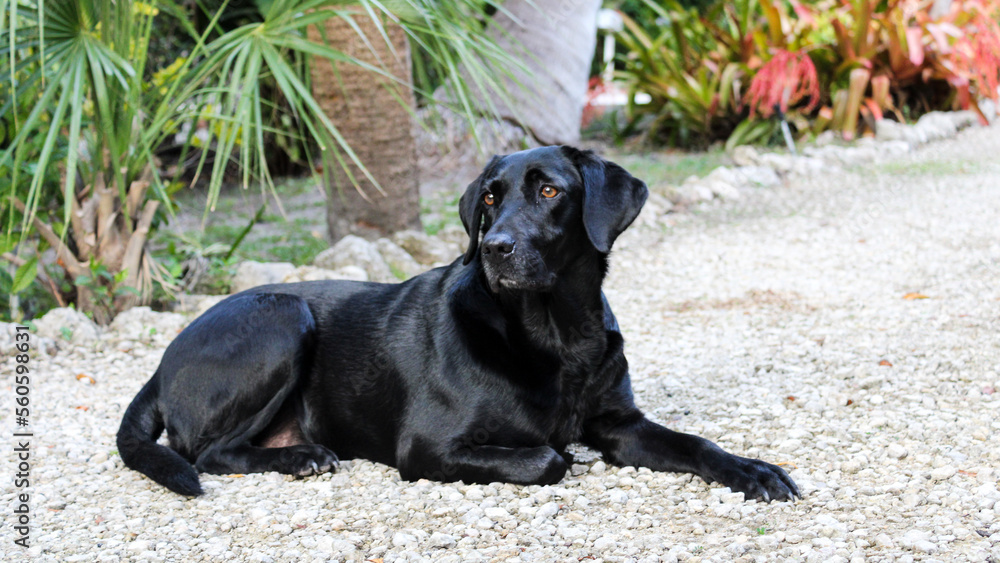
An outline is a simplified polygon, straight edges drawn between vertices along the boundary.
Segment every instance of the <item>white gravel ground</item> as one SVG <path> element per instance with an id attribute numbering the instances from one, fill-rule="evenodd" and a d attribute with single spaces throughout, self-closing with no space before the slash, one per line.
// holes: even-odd
<path id="1" fill-rule="evenodd" d="M 31 548 L 27 555 L 40 561 L 317 561 L 340 560 L 427 561 L 943 561 L 1000 562 L 1000 326 L 1000 128 L 967 130 L 956 139 L 921 148 L 902 164 L 875 164 L 747 193 L 743 199 L 670 216 L 671 226 L 632 229 L 620 241 L 606 291 L 623 327 L 638 402 L 653 417 L 675 429 L 704 435 L 737 453 L 786 464 L 804 494 L 799 502 L 762 504 L 686 476 L 607 466 L 591 452 L 579 449 L 572 475 L 554 487 L 401 482 L 395 470 L 363 460 L 346 463 L 340 473 L 297 480 L 278 475 L 204 476 L 205 496 L 185 500 L 122 466 L 113 439 L 124 409 L 155 368 L 170 334 L 106 334 L 96 345 L 34 355 Z M 5 511 L 0 560 L 24 560 L 25 553 L 13 544 L 13 438 L 4 440 L 2 505 Z M 13 358 L 3 359 L 4 428 L 11 428 Z M 927 299 L 903 299 L 912 292 Z"/>

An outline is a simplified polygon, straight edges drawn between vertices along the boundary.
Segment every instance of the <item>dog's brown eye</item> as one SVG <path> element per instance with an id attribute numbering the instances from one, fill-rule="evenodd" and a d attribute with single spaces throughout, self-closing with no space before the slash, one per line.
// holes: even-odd
<path id="1" fill-rule="evenodd" d="M 559 194 L 559 190 L 551 186 L 545 186 L 542 187 L 541 193 L 543 197 L 548 198 L 552 198 Z"/>
<path id="2" fill-rule="evenodd" d="M 494 203 L 494 195 L 491 193 L 486 193 L 484 197 L 484 201 L 487 205 L 492 206 Z"/>

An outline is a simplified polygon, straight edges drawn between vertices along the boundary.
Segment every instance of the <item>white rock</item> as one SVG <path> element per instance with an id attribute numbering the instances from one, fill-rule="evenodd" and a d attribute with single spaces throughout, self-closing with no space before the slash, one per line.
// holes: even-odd
<path id="1" fill-rule="evenodd" d="M 484 512 L 485 516 L 496 522 L 504 522 L 510 519 L 511 517 L 510 513 L 506 510 L 502 508 L 498 507 L 485 508 Z"/>
<path id="2" fill-rule="evenodd" d="M 368 281 L 368 275 L 362 268 L 355 266 L 345 266 L 335 270 L 331 270 L 314 266 L 301 266 L 281 280 L 284 283 L 290 283 L 308 281 L 337 280 Z"/>
<path id="3" fill-rule="evenodd" d="M 841 469 L 844 473 L 851 474 L 857 473 L 864 467 L 860 460 L 852 459 L 846 461 L 841 464 Z"/>
<path id="4" fill-rule="evenodd" d="M 913 548 L 917 542 L 925 541 L 929 541 L 931 535 L 926 531 L 917 529 L 913 529 L 904 533 L 902 537 L 899 539 L 900 545 L 906 548 Z"/>
<path id="5" fill-rule="evenodd" d="M 400 246 L 418 262 L 425 265 L 433 265 L 441 263 L 449 263 L 453 261 L 464 252 L 464 248 L 458 247 L 454 244 L 418 231 L 407 230 L 395 233 L 392 238 L 393 242 Z M 467 237 L 464 244 L 468 243 Z"/>
<path id="6" fill-rule="evenodd" d="M 719 180 L 706 180 L 706 184 L 712 192 L 715 197 L 726 200 L 731 200 L 740 199 L 741 195 L 738 189 L 730 183 Z"/>
<path id="7" fill-rule="evenodd" d="M 587 534 L 587 530 L 582 527 L 574 525 L 567 525 L 559 529 L 559 535 L 567 540 L 573 541 L 572 540 L 580 538 L 585 538 Z"/>
<path id="8" fill-rule="evenodd" d="M 959 131 L 968 127 L 979 124 L 979 115 L 975 112 L 971 110 L 963 110 L 959 111 L 952 111 L 948 112 L 948 116 L 951 117 L 951 121 Z"/>
<path id="9" fill-rule="evenodd" d="M 294 513 L 290 519 L 291 525 L 307 525 L 313 523 L 317 517 L 317 512 L 313 510 L 299 510 Z"/>
<path id="10" fill-rule="evenodd" d="M 333 551 L 339 553 L 343 555 L 349 555 L 357 551 L 357 547 L 351 542 L 347 540 L 341 539 L 336 539 L 332 541 L 331 547 Z"/>
<path id="11" fill-rule="evenodd" d="M 920 117 L 914 127 L 919 130 L 922 130 L 927 136 L 928 140 L 938 140 L 953 137 L 957 132 L 955 122 L 946 112 L 930 112 Z"/>
<path id="12" fill-rule="evenodd" d="M 786 173 L 792 170 L 793 166 L 793 159 L 791 156 L 774 153 L 766 153 L 759 158 L 759 163 L 764 166 L 770 167 L 779 173 Z"/>
<path id="13" fill-rule="evenodd" d="M 925 129 L 908 126 L 903 134 L 903 140 L 909 143 L 912 148 L 926 143 L 930 140 Z"/>
<path id="14" fill-rule="evenodd" d="M 176 313 L 156 312 L 145 306 L 130 308 L 116 316 L 109 326 L 109 330 L 116 333 L 119 337 L 149 342 L 155 335 L 161 335 L 171 340 L 178 334 L 188 321 L 184 316 Z"/>
<path id="15" fill-rule="evenodd" d="M 904 140 L 900 140 L 898 141 L 886 141 L 879 144 L 878 147 L 879 152 L 886 156 L 895 157 L 899 157 L 907 154 L 913 150 L 910 144 Z"/>
<path id="16" fill-rule="evenodd" d="M 855 166 L 870 162 L 876 159 L 878 155 L 877 151 L 873 147 L 855 146 L 850 147 L 842 147 L 840 153 L 840 157 L 843 162 L 848 165 Z"/>
<path id="17" fill-rule="evenodd" d="M 313 262 L 315 266 L 330 270 L 337 270 L 349 266 L 359 267 L 366 272 L 370 280 L 378 282 L 395 282 L 399 281 L 393 274 L 389 266 L 384 259 L 375 244 L 355 235 L 347 235 L 340 240 L 332 247 L 318 254 Z"/>
<path id="18" fill-rule="evenodd" d="M 741 180 L 741 185 L 752 187 L 768 187 L 777 185 L 781 183 L 781 179 L 772 168 L 764 166 L 741 166 L 733 170 L 734 176 Z"/>
<path id="19" fill-rule="evenodd" d="M 953 466 L 949 465 L 945 465 L 934 469 L 931 472 L 931 478 L 936 481 L 940 481 L 949 479 L 957 473 L 957 469 Z"/>
<path id="20" fill-rule="evenodd" d="M 835 131 L 829 129 L 824 131 L 817 136 L 814 141 L 817 146 L 823 146 L 828 145 L 837 141 L 839 137 Z"/>
<path id="21" fill-rule="evenodd" d="M 678 188 L 676 192 L 677 199 L 676 203 L 682 205 L 693 205 L 704 202 L 710 201 L 714 198 L 714 194 L 709 186 L 699 181 L 700 182 L 686 183 Z"/>
<path id="22" fill-rule="evenodd" d="M 395 533 L 392 538 L 392 544 L 396 547 L 405 547 L 414 545 L 418 543 L 417 537 L 412 534 L 400 531 Z"/>
<path id="23" fill-rule="evenodd" d="M 460 254 L 463 254 L 469 243 L 469 237 L 462 225 L 447 225 L 437 232 L 433 237 L 449 245 Z"/>
<path id="24" fill-rule="evenodd" d="M 249 515 L 252 520 L 259 521 L 267 519 L 271 514 L 269 510 L 263 508 L 255 507 L 249 511 Z"/>
<path id="25" fill-rule="evenodd" d="M 321 535 L 316 538 L 316 547 L 321 551 L 326 553 L 330 553 L 334 552 L 333 539 L 331 536 L 325 535 Z"/>
<path id="26" fill-rule="evenodd" d="M 899 444 L 893 443 L 886 448 L 886 452 L 889 457 L 895 459 L 900 459 L 905 458 L 908 454 L 907 449 Z"/>
<path id="27" fill-rule="evenodd" d="M 352 281 L 370 281 L 368 273 L 362 268 L 358 266 L 347 265 L 332 271 L 339 277 L 337 279 Z"/>
<path id="28" fill-rule="evenodd" d="M 874 541 L 875 545 L 879 547 L 890 549 L 895 547 L 895 543 L 891 537 L 887 534 L 883 533 L 880 533 L 875 536 Z"/>
<path id="29" fill-rule="evenodd" d="M 17 341 L 15 340 L 17 331 L 16 329 L 17 325 L 13 323 L 0 322 L 0 354 L 6 355 L 14 353 Z"/>
<path id="30" fill-rule="evenodd" d="M 979 101 L 978 104 L 980 109 L 991 125 L 997 122 L 997 119 L 1000 118 L 1000 105 L 996 104 L 993 100 L 987 98 Z"/>
<path id="31" fill-rule="evenodd" d="M 536 513 L 536 517 L 541 518 L 550 518 L 556 515 L 559 511 L 559 505 L 554 502 L 548 502 L 539 508 L 538 512 Z"/>
<path id="32" fill-rule="evenodd" d="M 644 205 L 641 213 L 652 215 L 653 217 L 657 217 L 673 210 L 673 203 L 665 197 L 657 193 L 654 192 L 649 194 L 646 202 Z"/>
<path id="33" fill-rule="evenodd" d="M 747 145 L 742 145 L 734 148 L 732 155 L 733 160 L 737 166 L 755 166 L 760 164 L 760 156 L 754 147 Z"/>
<path id="34" fill-rule="evenodd" d="M 408 279 L 425 271 L 427 268 L 419 263 L 408 253 L 401 246 L 386 238 L 381 238 L 375 241 L 376 247 L 398 280 L 403 280 Z"/>
<path id="35" fill-rule="evenodd" d="M 619 489 L 613 489 L 608 491 L 607 496 L 610 502 L 617 504 L 624 504 L 628 502 L 629 498 L 628 494 L 626 491 Z"/>
<path id="36" fill-rule="evenodd" d="M 734 186 L 738 186 L 742 184 L 742 180 L 737 172 L 735 172 L 732 168 L 724 166 L 719 166 L 712 170 L 704 179 L 707 180 L 716 180 L 724 182 Z"/>
<path id="37" fill-rule="evenodd" d="M 456 545 L 456 540 L 453 536 L 439 532 L 435 532 L 430 535 L 429 544 L 430 547 L 445 548 L 450 548 Z"/>
<path id="38" fill-rule="evenodd" d="M 745 494 L 742 492 L 734 492 L 732 493 L 726 493 L 719 495 L 720 499 L 723 504 L 741 504 L 745 502 Z"/>
<path id="39" fill-rule="evenodd" d="M 293 273 L 296 268 L 293 264 L 286 262 L 263 263 L 254 261 L 244 261 L 238 265 L 231 281 L 230 288 L 232 293 L 237 293 L 257 286 L 280 283 L 289 275 Z"/>
<path id="40" fill-rule="evenodd" d="M 808 156 L 800 156 L 792 158 L 792 173 L 802 176 L 807 176 L 819 173 L 829 168 L 822 159 Z"/>
<path id="41" fill-rule="evenodd" d="M 615 537 L 606 533 L 594 541 L 593 548 L 595 551 L 602 552 L 617 547 L 618 543 Z"/>
<path id="42" fill-rule="evenodd" d="M 37 329 L 37 336 L 51 339 L 57 342 L 69 342 L 75 345 L 85 345 L 93 343 L 98 339 L 99 333 L 98 326 L 84 314 L 71 308 L 57 308 L 51 310 L 40 318 L 33 321 Z"/>
<path id="43" fill-rule="evenodd" d="M 880 141 L 906 141 L 906 131 L 909 126 L 892 120 L 882 119 L 875 122 L 876 139 Z"/>
<path id="44" fill-rule="evenodd" d="M 829 538 L 837 538 L 845 536 L 848 531 L 847 525 L 828 514 L 820 514 L 815 517 L 815 522 L 819 528 L 818 532 L 821 536 Z"/>
<path id="45" fill-rule="evenodd" d="M 219 302 L 228 297 L 228 295 L 185 294 L 181 292 L 174 303 L 173 311 L 179 313 L 193 314 L 195 317 L 200 315 Z"/>

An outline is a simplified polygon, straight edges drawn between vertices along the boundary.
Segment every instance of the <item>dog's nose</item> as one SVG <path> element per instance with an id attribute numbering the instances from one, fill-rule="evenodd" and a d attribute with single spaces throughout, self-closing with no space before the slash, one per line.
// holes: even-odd
<path id="1" fill-rule="evenodd" d="M 505 234 L 492 234 L 484 238 L 483 243 L 483 255 L 489 255 L 494 258 L 505 258 L 513 253 L 515 246 L 515 242 L 513 238 Z"/>

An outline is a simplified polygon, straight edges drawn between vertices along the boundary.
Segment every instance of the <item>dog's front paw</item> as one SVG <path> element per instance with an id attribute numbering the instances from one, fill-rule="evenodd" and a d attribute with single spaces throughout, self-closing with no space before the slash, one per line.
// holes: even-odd
<path id="1" fill-rule="evenodd" d="M 756 459 L 744 458 L 723 452 L 712 464 L 708 471 L 706 480 L 714 480 L 728 487 L 735 492 L 743 492 L 747 499 L 759 499 L 768 502 L 772 500 L 793 500 L 797 496 L 801 496 L 797 487 L 783 468 Z"/>
<path id="2" fill-rule="evenodd" d="M 282 448 L 273 470 L 278 472 L 302 477 L 312 475 L 325 473 L 336 469 L 339 461 L 336 455 L 329 449 L 324 446 L 316 444 L 304 444 Z"/>

